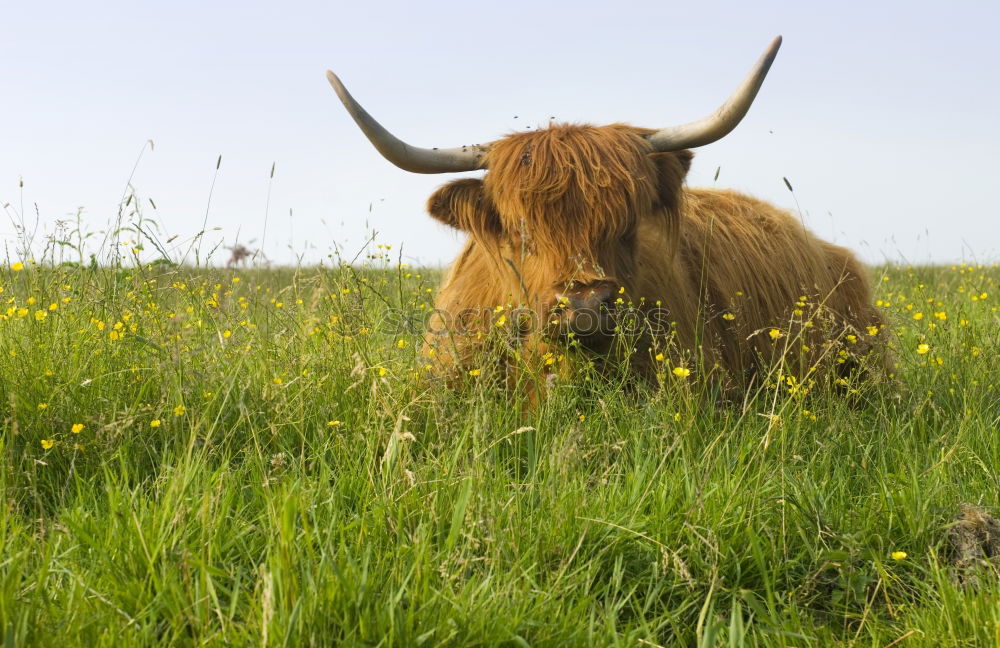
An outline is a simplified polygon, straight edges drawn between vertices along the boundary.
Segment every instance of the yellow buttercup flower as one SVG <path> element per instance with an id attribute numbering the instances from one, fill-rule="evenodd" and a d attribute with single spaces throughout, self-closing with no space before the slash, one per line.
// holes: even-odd
<path id="1" fill-rule="evenodd" d="M 11 267 L 11 269 L 15 272 L 23 271 L 24 267 L 23 263 L 17 262 L 19 263 L 14 263 Z M 43 443 L 43 447 L 45 443 L 45 441 L 44 440 Z"/>
<path id="2" fill-rule="evenodd" d="M 475 377 L 480 375 L 482 370 L 478 369 L 473 369 L 468 372 L 469 375 Z"/>
<path id="3" fill-rule="evenodd" d="M 779 330 L 775 329 L 771 329 L 769 333 L 769 335 L 772 339 L 776 340 L 782 337 L 783 335 Z"/>
<path id="4" fill-rule="evenodd" d="M 923 354 L 927 354 L 930 350 L 930 345 L 926 344 L 919 344 L 917 348 L 917 353 L 923 355 Z"/>
<path id="5" fill-rule="evenodd" d="M 680 378 L 685 378 L 691 375 L 691 371 L 684 367 L 676 367 L 672 370 L 672 374 Z"/>
<path id="6" fill-rule="evenodd" d="M 54 446 L 55 442 L 54 440 L 46 439 L 42 439 L 40 442 L 43 449 L 48 450 Z M 21 264 L 16 264 L 19 265 Z"/>
<path id="7" fill-rule="evenodd" d="M 900 561 L 905 559 L 909 555 L 904 551 L 893 551 L 890 555 L 893 560 Z"/>
<path id="8" fill-rule="evenodd" d="M 161 423 L 162 423 L 160 419 L 153 419 L 150 423 L 150 427 L 155 428 L 160 427 Z"/>
<path id="9" fill-rule="evenodd" d="M 80 423 L 72 424 L 71 431 L 74 434 L 79 434 L 85 428 L 84 424 Z"/>
<path id="10" fill-rule="evenodd" d="M 174 408 L 173 412 L 176 417 L 179 417 L 184 415 L 186 411 L 186 407 L 182 404 Z"/>

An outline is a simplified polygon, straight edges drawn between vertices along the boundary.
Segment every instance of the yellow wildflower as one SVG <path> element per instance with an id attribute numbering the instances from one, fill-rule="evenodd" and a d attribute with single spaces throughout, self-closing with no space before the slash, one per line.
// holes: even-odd
<path id="1" fill-rule="evenodd" d="M 71 431 L 74 434 L 79 434 L 85 428 L 84 424 L 80 423 L 72 424 Z"/>
<path id="2" fill-rule="evenodd" d="M 155 428 L 159 427 L 162 423 L 160 419 L 154 419 L 150 421 L 150 427 Z"/>
<path id="3" fill-rule="evenodd" d="M 473 369 L 468 372 L 469 375 L 475 377 L 480 375 L 482 370 L 478 369 Z"/>
<path id="4" fill-rule="evenodd" d="M 55 442 L 54 440 L 46 439 L 42 439 L 40 442 L 43 449 L 48 450 L 54 446 Z M 15 265 L 21 265 L 20 263 Z"/>
<path id="5" fill-rule="evenodd" d="M 930 350 L 930 346 L 927 344 L 919 344 L 917 348 L 917 353 L 923 355 L 923 354 L 927 354 Z"/>
<path id="6" fill-rule="evenodd" d="M 675 367 L 672 371 L 673 375 L 680 378 L 685 378 L 692 374 L 690 370 L 684 367 Z"/>
<path id="7" fill-rule="evenodd" d="M 782 337 L 783 335 L 779 330 L 775 329 L 771 329 L 769 333 L 769 336 L 774 340 L 776 340 Z"/>
<path id="8" fill-rule="evenodd" d="M 899 561 L 904 560 L 908 556 L 907 552 L 903 551 L 893 551 L 890 555 L 893 560 Z"/>
<path id="9" fill-rule="evenodd" d="M 186 411 L 186 408 L 182 403 L 174 408 L 173 412 L 176 417 L 179 417 L 184 415 Z"/>
<path id="10" fill-rule="evenodd" d="M 23 271 L 24 267 L 23 263 L 17 262 L 19 263 L 14 263 L 11 267 L 11 269 L 15 272 Z M 46 442 L 44 440 L 42 443 L 44 448 Z"/>

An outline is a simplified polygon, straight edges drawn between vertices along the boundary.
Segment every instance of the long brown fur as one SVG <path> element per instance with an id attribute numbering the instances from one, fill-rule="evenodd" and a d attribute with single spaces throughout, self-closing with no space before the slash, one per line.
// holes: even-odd
<path id="1" fill-rule="evenodd" d="M 445 366 L 473 366 L 491 327 L 489 313 L 499 305 L 520 305 L 546 316 L 565 287 L 608 278 L 623 289 L 624 298 L 649 310 L 655 304 L 669 312 L 673 332 L 643 340 L 651 348 L 668 348 L 672 362 L 685 362 L 715 372 L 729 384 L 747 386 L 769 364 L 784 358 L 793 374 L 804 376 L 848 338 L 859 354 L 877 350 L 868 327 L 882 328 L 863 268 L 851 252 L 818 239 L 789 213 L 757 199 L 729 191 L 687 189 L 682 185 L 693 155 L 688 151 L 654 154 L 644 137 L 652 131 L 618 124 L 606 126 L 554 125 L 544 130 L 512 134 L 490 145 L 485 179 L 463 179 L 444 185 L 429 199 L 428 210 L 436 218 L 471 235 L 442 285 L 425 349 Z M 654 375 L 653 353 L 640 350 L 631 358 L 638 373 Z M 523 332 L 525 347 L 553 348 L 533 331 Z"/>

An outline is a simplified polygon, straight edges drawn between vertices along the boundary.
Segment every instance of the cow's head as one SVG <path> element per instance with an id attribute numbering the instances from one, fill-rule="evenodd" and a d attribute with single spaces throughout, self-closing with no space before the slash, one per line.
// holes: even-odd
<path id="1" fill-rule="evenodd" d="M 459 179 L 440 188 L 429 199 L 428 210 L 434 218 L 470 234 L 496 262 L 506 290 L 518 304 L 530 307 L 546 321 L 553 312 L 563 329 L 593 336 L 605 329 L 608 314 L 613 311 L 621 289 L 629 292 L 636 261 L 636 231 L 642 219 L 656 216 L 676 225 L 681 197 L 681 187 L 692 157 L 686 149 L 711 143 L 729 133 L 746 114 L 781 44 L 778 36 L 730 99 L 711 115 L 694 123 L 658 130 L 641 129 L 620 124 L 598 127 L 582 125 L 554 125 L 542 130 L 516 133 L 488 144 L 446 149 L 423 149 L 407 145 L 384 129 L 356 102 L 332 72 L 327 77 L 351 115 L 382 155 L 403 169 L 424 174 L 487 169 L 484 179 Z"/>
<path id="2" fill-rule="evenodd" d="M 655 153 L 641 130 L 622 125 L 598 127 L 579 125 L 554 125 L 542 130 L 514 134 L 492 143 L 483 160 L 488 171 L 483 179 L 460 179 L 443 186 L 431 196 L 427 209 L 434 218 L 469 233 L 497 264 L 504 290 L 517 304 L 531 308 L 541 324 L 558 323 L 554 330 L 569 329 L 594 343 L 613 328 L 611 318 L 623 288 L 630 297 L 636 260 L 636 234 L 641 218 L 665 218 L 665 226 L 676 221 L 681 186 L 691 158 L 690 152 Z"/>

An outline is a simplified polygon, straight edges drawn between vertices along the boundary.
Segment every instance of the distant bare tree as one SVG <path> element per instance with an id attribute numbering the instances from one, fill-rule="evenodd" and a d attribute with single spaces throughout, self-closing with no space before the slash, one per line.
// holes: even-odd
<path id="1" fill-rule="evenodd" d="M 261 250 L 257 249 L 253 250 L 242 244 L 238 243 L 233 246 L 224 246 L 232 253 L 226 264 L 227 268 L 242 265 L 246 265 L 248 258 L 251 262 L 259 257 L 263 259 L 266 264 L 270 266 L 270 262 L 266 257 Z M 248 242 L 253 243 L 254 239 Z"/>
<path id="2" fill-rule="evenodd" d="M 231 247 L 227 246 L 227 249 L 231 251 L 231 255 L 226 264 L 227 268 L 237 265 L 245 264 L 246 259 L 252 255 L 252 251 L 242 244 L 238 244 Z"/>

